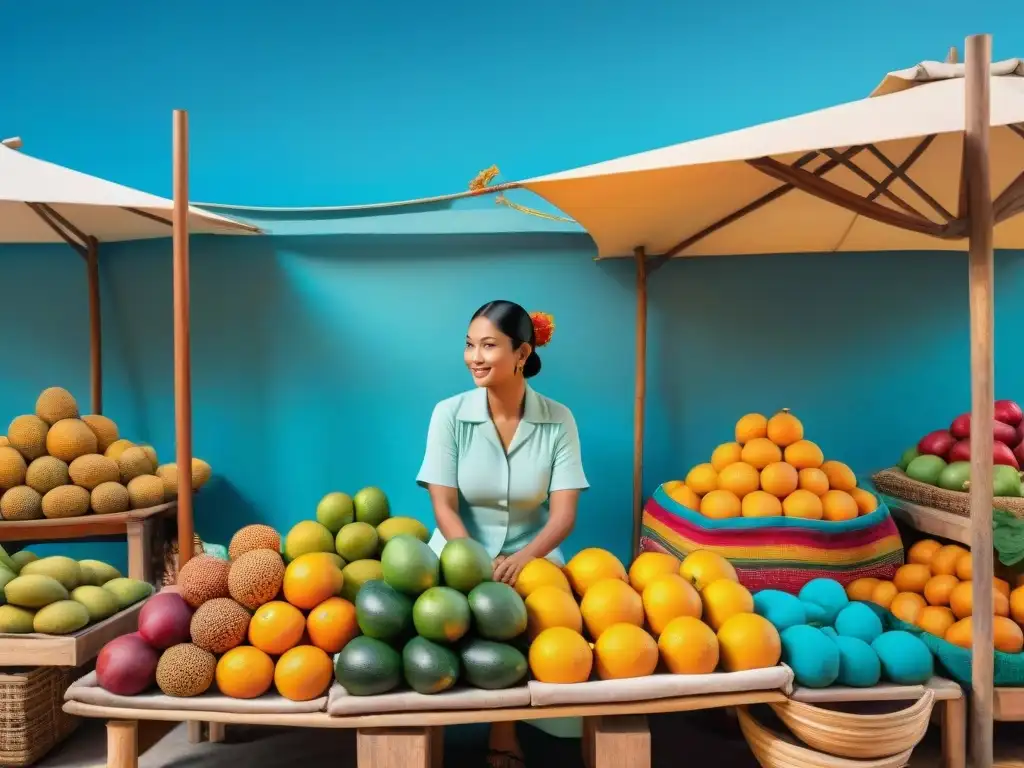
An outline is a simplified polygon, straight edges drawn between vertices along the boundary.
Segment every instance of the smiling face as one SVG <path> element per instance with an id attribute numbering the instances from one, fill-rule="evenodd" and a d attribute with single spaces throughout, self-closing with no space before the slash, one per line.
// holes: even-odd
<path id="1" fill-rule="evenodd" d="M 474 379 L 476 385 L 482 387 L 497 387 L 508 382 L 516 376 L 516 368 L 522 366 L 529 352 L 529 345 L 525 344 L 518 350 L 513 349 L 512 339 L 503 333 L 486 317 L 478 317 L 472 321 L 467 334 L 464 355 L 464 359 Z"/>

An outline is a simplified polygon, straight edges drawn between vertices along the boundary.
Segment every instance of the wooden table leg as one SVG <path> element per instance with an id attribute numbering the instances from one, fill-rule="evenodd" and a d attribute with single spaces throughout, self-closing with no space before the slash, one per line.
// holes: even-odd
<path id="1" fill-rule="evenodd" d="M 134 721 L 107 721 L 107 768 L 138 768 L 138 723 Z"/>
<path id="2" fill-rule="evenodd" d="M 583 717 L 581 744 L 582 758 L 585 768 L 594 768 L 594 753 L 595 731 L 596 726 L 600 718 L 598 717 Z"/>
<path id="3" fill-rule="evenodd" d="M 203 723 L 200 721 L 187 721 L 187 727 L 188 741 L 192 744 L 197 744 L 203 742 Z"/>
<path id="4" fill-rule="evenodd" d="M 444 768 L 444 736 L 445 730 L 443 726 L 436 726 L 428 729 L 428 733 L 430 741 L 430 768 Z"/>
<path id="5" fill-rule="evenodd" d="M 150 519 L 129 522 L 126 527 L 126 533 L 128 553 L 128 576 L 132 578 L 152 583 L 155 577 L 153 570 L 153 561 L 152 542 L 155 529 L 154 520 Z"/>
<path id="6" fill-rule="evenodd" d="M 222 743 L 225 739 L 225 729 L 226 727 L 224 723 L 210 722 L 208 725 L 208 738 L 211 743 Z"/>
<path id="7" fill-rule="evenodd" d="M 641 715 L 630 716 L 602 716 L 594 726 L 593 750 L 594 768 L 651 768 L 651 736 L 645 717 Z"/>
<path id="8" fill-rule="evenodd" d="M 432 747 L 430 729 L 426 728 L 396 728 L 394 729 L 358 729 L 357 734 L 357 768 L 431 768 Z"/>
<path id="9" fill-rule="evenodd" d="M 943 701 L 942 716 L 942 768 L 966 768 L 966 698 L 961 698 Z"/>

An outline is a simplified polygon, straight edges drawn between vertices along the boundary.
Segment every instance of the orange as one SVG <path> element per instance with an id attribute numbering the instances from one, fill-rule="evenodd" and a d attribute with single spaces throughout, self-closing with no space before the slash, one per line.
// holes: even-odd
<path id="1" fill-rule="evenodd" d="M 849 492 L 833 489 L 826 492 L 821 498 L 823 514 L 823 519 L 831 521 L 844 521 L 853 519 L 858 516 L 859 510 L 856 502 Z"/>
<path id="2" fill-rule="evenodd" d="M 804 428 L 800 420 L 787 409 L 782 409 L 769 419 L 766 428 L 766 437 L 778 446 L 784 448 L 803 439 Z"/>
<path id="3" fill-rule="evenodd" d="M 933 555 L 930 562 L 931 571 L 935 575 L 955 575 L 957 562 L 963 555 L 968 554 L 967 550 L 959 545 L 953 544 L 940 547 Z"/>
<path id="4" fill-rule="evenodd" d="M 620 623 L 609 626 L 596 641 L 594 649 L 598 676 L 602 679 L 617 679 L 648 676 L 654 673 L 659 660 L 658 646 L 654 639 L 640 627 L 630 623 Z"/>
<path id="5" fill-rule="evenodd" d="M 1005 597 L 1009 598 L 1011 591 L 1009 583 L 1003 579 L 997 577 L 993 577 L 993 585 L 996 591 L 1004 595 Z"/>
<path id="6" fill-rule="evenodd" d="M 954 623 L 946 632 L 944 639 L 948 642 L 959 647 L 971 650 L 973 643 L 972 630 L 972 621 L 970 616 L 967 616 Z"/>
<path id="7" fill-rule="evenodd" d="M 897 618 L 909 624 L 915 624 L 921 612 L 926 606 L 925 599 L 919 594 L 911 592 L 901 592 L 893 598 L 888 610 Z"/>
<path id="8" fill-rule="evenodd" d="M 284 697 L 293 701 L 308 701 L 324 695 L 333 680 L 333 669 L 330 657 L 322 649 L 309 645 L 301 645 L 287 651 L 278 659 L 274 672 L 274 683 L 279 693 Z"/>
<path id="9" fill-rule="evenodd" d="M 702 496 L 718 488 L 717 479 L 718 473 L 710 463 L 704 463 L 694 466 L 687 474 L 685 480 L 685 485 L 700 496 Z"/>
<path id="10" fill-rule="evenodd" d="M 760 483 L 762 489 L 780 499 L 784 498 L 797 489 L 799 481 L 798 470 L 792 465 L 785 462 L 773 462 L 765 467 L 761 472 Z"/>
<path id="11" fill-rule="evenodd" d="M 916 624 L 923 631 L 943 639 L 947 631 L 957 620 L 948 607 L 938 606 L 926 606 L 918 615 Z"/>
<path id="12" fill-rule="evenodd" d="M 799 477 L 798 488 L 808 491 L 819 497 L 829 490 L 828 478 L 822 470 L 815 468 L 805 468 L 799 470 Z"/>
<path id="13" fill-rule="evenodd" d="M 789 494 L 782 502 L 784 516 L 797 518 L 821 520 L 823 516 L 823 506 L 820 498 L 808 490 L 798 489 Z"/>
<path id="14" fill-rule="evenodd" d="M 741 502 L 739 497 L 731 491 L 725 490 L 714 490 L 705 495 L 701 501 L 700 511 L 704 516 L 714 519 L 727 519 L 741 516 Z"/>
<path id="15" fill-rule="evenodd" d="M 1001 592 L 997 591 L 993 593 L 994 616 L 998 617 L 1009 617 L 1009 599 Z"/>
<path id="16" fill-rule="evenodd" d="M 306 628 L 306 619 L 296 607 L 283 601 L 272 601 L 259 607 L 251 618 L 248 629 L 248 639 L 250 644 L 268 654 L 278 655 L 299 643 Z"/>
<path id="17" fill-rule="evenodd" d="M 731 492 L 741 499 L 749 493 L 758 490 L 760 480 L 758 471 L 753 466 L 741 460 L 726 467 L 718 474 L 718 489 Z"/>
<path id="18" fill-rule="evenodd" d="M 586 682 L 590 676 L 593 664 L 593 652 L 590 645 L 580 633 L 565 627 L 549 627 L 536 636 L 531 643 L 529 649 L 529 665 L 535 679 L 541 682 L 566 684 Z"/>
<path id="19" fill-rule="evenodd" d="M 933 606 L 949 606 L 950 594 L 959 582 L 955 576 L 945 575 L 939 575 L 931 578 L 926 582 L 923 593 L 928 603 Z"/>
<path id="20" fill-rule="evenodd" d="M 709 584 L 720 579 L 730 579 L 738 582 L 738 576 L 736 570 L 726 558 L 710 550 L 697 549 L 691 552 L 684 559 L 680 567 L 679 573 L 685 579 L 699 592 Z"/>
<path id="21" fill-rule="evenodd" d="M 583 597 L 591 585 L 602 580 L 612 578 L 627 582 L 627 575 L 626 570 L 620 561 L 608 551 L 592 547 L 581 550 L 566 563 L 564 571 L 573 590 L 577 596 Z"/>
<path id="22" fill-rule="evenodd" d="M 642 593 L 648 584 L 657 577 L 663 574 L 678 574 L 681 561 L 673 555 L 659 552 L 643 552 L 636 557 L 631 565 L 628 572 L 629 583 L 638 593 Z"/>
<path id="23" fill-rule="evenodd" d="M 928 566 L 917 564 L 906 564 L 898 568 L 893 578 L 893 582 L 899 592 L 914 592 L 922 595 L 926 584 L 933 575 Z"/>
<path id="24" fill-rule="evenodd" d="M 661 658 L 669 672 L 676 674 L 709 674 L 715 671 L 719 661 L 719 644 L 716 634 L 705 624 L 697 618 L 690 616 L 680 616 L 667 624 L 658 638 L 658 646 Z"/>
<path id="25" fill-rule="evenodd" d="M 250 646 L 238 646 L 226 652 L 216 664 L 215 677 L 217 687 L 221 693 L 232 698 L 247 699 L 259 697 L 268 691 L 274 679 L 274 664 L 269 655 L 257 648 Z"/>
<path id="26" fill-rule="evenodd" d="M 671 481 L 662 485 L 662 487 L 666 494 L 674 501 L 687 508 L 695 511 L 699 511 L 700 503 L 700 496 L 691 489 L 682 481 Z"/>
<path id="27" fill-rule="evenodd" d="M 540 586 L 525 599 L 528 621 L 527 629 L 529 637 L 534 638 L 545 630 L 554 627 L 563 627 L 581 634 L 583 627 L 581 611 L 572 594 L 553 586 Z"/>
<path id="28" fill-rule="evenodd" d="M 306 621 L 306 628 L 311 643 L 329 654 L 337 653 L 344 648 L 347 643 L 360 633 L 353 604 L 347 600 L 339 597 L 332 597 L 315 607 L 309 614 Z"/>
<path id="29" fill-rule="evenodd" d="M 824 459 L 822 451 L 816 443 L 808 440 L 799 440 L 785 447 L 784 456 L 785 460 L 799 470 L 816 468 L 820 467 Z"/>
<path id="30" fill-rule="evenodd" d="M 942 546 L 939 542 L 931 539 L 922 539 L 911 546 L 907 553 L 907 562 L 930 565 L 932 558 L 935 554 Z"/>
<path id="31" fill-rule="evenodd" d="M 716 447 L 712 453 L 710 462 L 715 470 L 720 472 L 727 466 L 736 462 L 740 461 L 742 446 L 737 442 L 727 442 Z"/>
<path id="32" fill-rule="evenodd" d="M 870 514 L 877 509 L 879 503 L 877 497 L 872 493 L 864 489 L 858 488 L 854 488 L 849 492 L 856 504 L 860 515 L 865 515 Z"/>
<path id="33" fill-rule="evenodd" d="M 1010 614 L 1013 619 L 1019 623 L 1024 623 L 1024 587 L 1018 587 L 1010 593 L 1009 600 Z"/>
<path id="34" fill-rule="evenodd" d="M 609 627 L 615 624 L 626 623 L 641 627 L 644 622 L 644 611 L 641 596 L 625 582 L 615 578 L 610 578 L 595 583 L 588 589 L 581 602 L 580 609 L 584 624 L 590 636 L 596 640 Z"/>
<path id="35" fill-rule="evenodd" d="M 782 515 L 782 503 L 777 497 L 762 490 L 758 490 L 746 495 L 741 502 L 741 516 L 746 517 L 773 517 Z"/>
<path id="36" fill-rule="evenodd" d="M 291 562 L 286 568 L 283 586 L 283 593 L 286 600 L 296 607 L 305 610 L 310 610 L 329 598 L 340 594 L 344 580 L 341 570 L 333 559 L 320 552 L 314 552 L 301 555 Z"/>
<path id="37" fill-rule="evenodd" d="M 782 450 L 771 441 L 764 437 L 752 439 L 744 445 L 741 454 L 742 460 L 758 470 L 762 469 L 771 463 L 782 461 Z"/>
<path id="38" fill-rule="evenodd" d="M 863 577 L 851 581 L 846 587 L 846 592 L 849 600 L 856 601 L 869 602 L 873 591 L 880 582 L 879 579 L 871 577 Z"/>
<path id="39" fill-rule="evenodd" d="M 993 620 L 993 634 L 995 650 L 1013 654 L 1020 653 L 1024 646 L 1024 633 L 1019 625 L 1009 618 L 997 615 Z"/>
<path id="40" fill-rule="evenodd" d="M 894 583 L 890 581 L 880 581 L 871 594 L 870 602 L 871 602 L 883 608 L 888 609 L 899 592 Z"/>
<path id="41" fill-rule="evenodd" d="M 850 492 L 856 485 L 856 478 L 849 466 L 839 461 L 830 460 L 824 462 L 821 466 L 822 471 L 826 474 L 831 489 Z"/>
<path id="42" fill-rule="evenodd" d="M 722 666 L 725 671 L 732 672 L 771 667 L 777 665 L 781 656 L 781 641 L 778 631 L 767 619 L 752 613 L 741 613 L 733 616 L 724 623 L 717 633 Z"/>
<path id="43" fill-rule="evenodd" d="M 735 441 L 742 446 L 754 439 L 765 438 L 767 434 L 767 425 L 768 421 L 766 417 L 758 413 L 751 413 L 745 415 L 739 419 L 735 426 Z"/>
<path id="44" fill-rule="evenodd" d="M 719 579 L 706 586 L 701 594 L 703 605 L 703 615 L 706 623 L 717 632 L 726 620 L 739 613 L 752 613 L 755 609 L 752 595 L 746 588 L 737 582 L 727 579 Z"/>
<path id="45" fill-rule="evenodd" d="M 949 597 L 949 606 L 954 614 L 959 619 L 963 619 L 971 616 L 973 612 L 972 582 L 968 581 L 958 583 L 950 592 Z"/>
<path id="46" fill-rule="evenodd" d="M 516 580 L 515 588 L 522 598 L 526 598 L 535 590 L 543 586 L 551 586 L 570 594 L 572 590 L 565 575 L 559 567 L 546 558 L 534 558 L 527 563 Z"/>
<path id="47" fill-rule="evenodd" d="M 655 637 L 659 637 L 669 623 L 679 617 L 692 617 L 697 619 L 701 618 L 703 607 L 701 597 L 691 584 L 678 574 L 674 573 L 660 576 L 651 581 L 642 592 L 642 602 L 648 626 Z"/>

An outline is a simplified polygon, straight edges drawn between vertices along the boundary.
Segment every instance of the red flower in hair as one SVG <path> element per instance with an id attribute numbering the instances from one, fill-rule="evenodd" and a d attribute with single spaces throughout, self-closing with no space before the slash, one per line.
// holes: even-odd
<path id="1" fill-rule="evenodd" d="M 553 316 L 544 312 L 533 312 L 530 316 L 534 326 L 536 346 L 541 347 L 549 343 L 553 335 L 555 328 L 555 322 Z"/>

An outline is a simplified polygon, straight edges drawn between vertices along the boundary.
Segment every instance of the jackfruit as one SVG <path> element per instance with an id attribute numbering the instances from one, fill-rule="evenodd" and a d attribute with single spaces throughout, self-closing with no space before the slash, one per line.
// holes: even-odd
<path id="1" fill-rule="evenodd" d="M 74 484 L 91 491 L 104 482 L 117 482 L 120 477 L 120 471 L 117 462 L 99 454 L 89 454 L 79 457 L 72 461 L 69 467 L 69 475 Z"/>
<path id="2" fill-rule="evenodd" d="M 89 511 L 90 499 L 90 491 L 74 485 L 66 485 L 53 489 L 43 496 L 41 504 L 43 514 L 46 518 L 53 519 L 71 518 L 85 515 Z"/>
<path id="3" fill-rule="evenodd" d="M 48 576 L 58 581 L 69 591 L 74 589 L 84 582 L 78 561 L 64 556 L 50 556 L 25 564 L 20 571 L 20 575 L 37 575 Z"/>
<path id="4" fill-rule="evenodd" d="M 208 555 L 199 555 L 191 558 L 181 567 L 177 577 L 177 584 L 180 594 L 192 608 L 197 608 L 206 602 L 216 598 L 225 598 L 229 596 L 228 580 L 230 565 L 227 561 Z"/>
<path id="5" fill-rule="evenodd" d="M 49 427 L 47 423 L 35 415 L 23 415 L 15 418 L 8 427 L 7 437 L 10 445 L 18 450 L 28 462 L 46 454 L 46 437 Z"/>
<path id="6" fill-rule="evenodd" d="M 275 599 L 282 587 L 285 570 L 284 563 L 278 551 L 267 549 L 259 549 L 243 554 L 231 564 L 228 577 L 229 593 L 234 600 L 244 607 L 253 610 Z"/>
<path id="7" fill-rule="evenodd" d="M 96 436 L 84 422 L 76 418 L 68 418 L 59 421 L 51 425 L 46 438 L 47 453 L 70 464 L 75 459 L 83 455 L 96 453 L 97 447 Z"/>
<path id="8" fill-rule="evenodd" d="M 27 466 L 23 457 L 14 447 L 4 446 L 0 448 L 0 489 L 9 489 L 24 483 Z"/>
<path id="9" fill-rule="evenodd" d="M 270 526 L 261 524 L 250 524 L 238 530 L 230 541 L 228 550 L 229 558 L 233 561 L 247 552 L 260 549 L 269 549 L 280 553 L 281 542 L 279 533 Z"/>
<path id="10" fill-rule="evenodd" d="M 127 448 L 134 447 L 134 443 L 126 439 L 117 439 L 106 448 L 104 452 L 104 455 L 116 461 L 120 458 L 120 456 Z"/>
<path id="11" fill-rule="evenodd" d="M 108 514 L 124 512 L 130 508 L 130 498 L 127 488 L 118 482 L 104 482 L 92 490 L 90 498 L 91 507 L 96 514 Z"/>
<path id="12" fill-rule="evenodd" d="M 115 422 L 106 416 L 95 414 L 81 416 L 83 421 L 87 424 L 96 436 L 97 440 L 97 452 L 102 454 L 106 451 L 108 447 L 119 439 L 119 431 Z"/>
<path id="13" fill-rule="evenodd" d="M 59 459 L 51 456 L 41 456 L 33 461 L 27 468 L 25 484 L 40 494 L 45 494 L 55 488 L 70 483 L 70 477 L 68 465 Z"/>
<path id="14" fill-rule="evenodd" d="M 42 392 L 37 399 L 35 410 L 36 415 L 51 426 L 60 420 L 69 419 L 77 419 L 79 412 L 77 403 L 72 395 L 65 389 L 58 387 L 50 387 Z"/>
<path id="15" fill-rule="evenodd" d="M 70 634 L 79 630 L 86 626 L 90 620 L 89 612 L 83 604 L 70 599 L 56 602 L 46 606 L 36 612 L 33 622 L 33 628 L 35 632 L 43 634 L 60 635 Z"/>
<path id="16" fill-rule="evenodd" d="M 0 498 L 0 515 L 4 520 L 13 521 L 35 520 L 44 518 L 42 508 L 42 496 L 36 491 L 28 486 L 17 486 L 4 492 Z"/>
<path id="17" fill-rule="evenodd" d="M 135 509 L 144 509 L 162 504 L 164 500 L 164 486 L 160 478 L 150 474 L 143 474 L 132 479 L 128 482 L 127 486 L 131 507 Z"/>
<path id="18" fill-rule="evenodd" d="M 215 654 L 223 653 L 241 644 L 245 640 L 250 620 L 250 613 L 235 601 L 229 598 L 216 598 L 202 604 L 195 612 L 190 623 L 190 631 L 193 643 L 203 649 Z"/>
<path id="19" fill-rule="evenodd" d="M 126 484 L 136 477 L 153 473 L 154 468 L 145 452 L 140 447 L 134 446 L 125 449 L 117 459 L 122 484 Z"/>
<path id="20" fill-rule="evenodd" d="M 164 651 L 159 660 L 156 671 L 156 682 L 161 691 L 166 695 L 174 697 L 189 697 L 201 695 L 210 689 L 214 681 L 216 665 L 216 659 L 213 654 L 192 643 L 183 643 L 172 646 Z"/>

